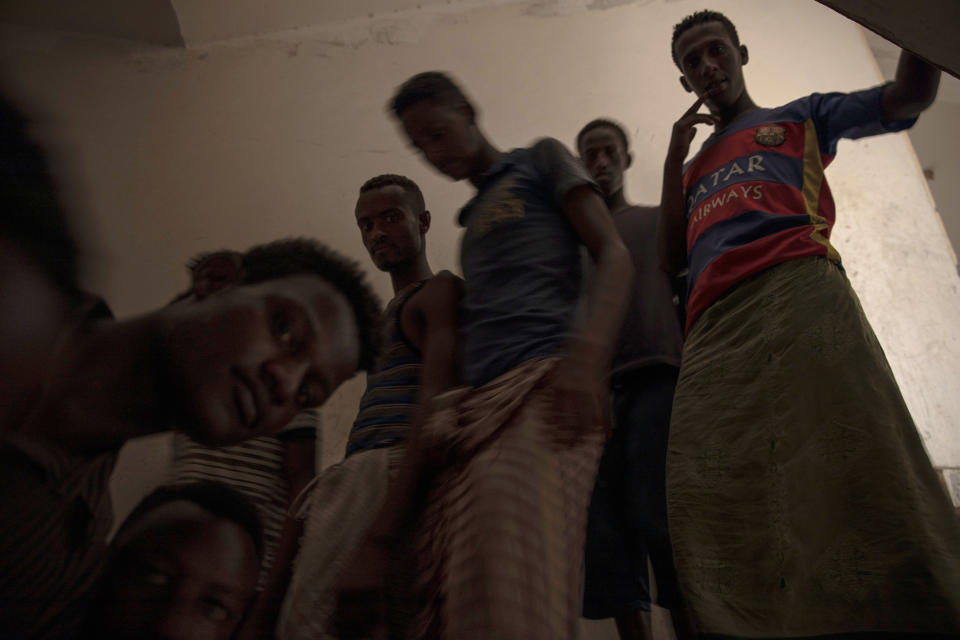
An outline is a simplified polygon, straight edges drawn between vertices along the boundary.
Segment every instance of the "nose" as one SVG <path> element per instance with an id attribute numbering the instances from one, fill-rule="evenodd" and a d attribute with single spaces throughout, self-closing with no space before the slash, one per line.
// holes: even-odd
<path id="1" fill-rule="evenodd" d="M 705 55 L 700 66 L 700 71 L 704 78 L 710 79 L 718 73 L 719 68 L 716 62 L 712 56 Z"/>
<path id="2" fill-rule="evenodd" d="M 269 402 L 273 405 L 286 406 L 295 402 L 302 381 L 306 373 L 309 364 L 305 359 L 292 356 L 288 354 L 283 354 L 265 362 L 262 367 L 261 375 L 269 396 Z"/>
<path id="3" fill-rule="evenodd" d="M 423 146 L 422 149 L 423 154 L 429 163 L 435 167 L 440 167 L 444 165 L 447 160 L 445 151 L 441 144 L 431 142 Z"/>
<path id="4" fill-rule="evenodd" d="M 368 240 L 371 244 L 377 242 L 385 237 L 385 233 L 381 226 L 379 221 L 374 223 L 374 224 L 368 233 Z"/>

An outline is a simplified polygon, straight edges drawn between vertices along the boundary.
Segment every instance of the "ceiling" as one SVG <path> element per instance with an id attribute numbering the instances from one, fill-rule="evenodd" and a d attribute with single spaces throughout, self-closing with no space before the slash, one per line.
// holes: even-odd
<path id="1" fill-rule="evenodd" d="M 414 9 L 433 4 L 462 4 L 466 5 L 501 4 L 507 0 L 269 0 L 89 0 L 3 0 L 0 4 L 0 22 L 50 29 L 88 33 L 173 47 L 192 47 L 212 42 L 252 36 Z M 915 5 L 897 0 L 818 0 L 890 40 L 909 47 L 960 76 L 960 47 L 956 46 L 955 26 L 960 23 L 960 3 L 955 0 L 926 0 L 920 12 Z M 873 35 L 869 41 L 883 69 L 895 46 Z M 947 78 L 945 99 L 960 102 L 960 85 Z"/>
<path id="2" fill-rule="evenodd" d="M 0 22 L 57 30 L 81 32 L 175 47 L 188 47 L 220 40 L 257 35 L 368 16 L 412 9 L 435 3 L 440 0 L 270 0 L 143 0 L 4 0 L 0 5 Z"/>

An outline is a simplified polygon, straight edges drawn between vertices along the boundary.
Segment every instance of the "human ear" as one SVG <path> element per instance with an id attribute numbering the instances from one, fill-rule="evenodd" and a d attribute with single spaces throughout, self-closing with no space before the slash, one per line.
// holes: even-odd
<path id="1" fill-rule="evenodd" d="M 423 212 L 419 214 L 419 230 L 421 235 L 426 233 L 429 230 L 431 222 L 431 215 L 428 210 L 424 210 Z"/>
<path id="2" fill-rule="evenodd" d="M 693 90 L 689 84 L 684 76 L 681 76 L 679 79 L 682 86 L 685 90 L 688 93 L 693 91 Z"/>
<path id="3" fill-rule="evenodd" d="M 626 159 L 625 168 L 629 168 L 631 166 L 632 162 L 632 154 L 628 152 L 627 154 L 626 152 Z"/>
<path id="4" fill-rule="evenodd" d="M 243 257 L 239 252 L 231 251 L 218 251 L 203 256 L 190 267 L 192 284 L 191 291 L 196 298 L 201 299 L 219 290 L 238 284 L 241 278 Z"/>
<path id="5" fill-rule="evenodd" d="M 741 66 L 747 65 L 749 58 L 748 50 L 746 45 L 740 45 L 739 50 L 740 55 L 741 59 Z"/>

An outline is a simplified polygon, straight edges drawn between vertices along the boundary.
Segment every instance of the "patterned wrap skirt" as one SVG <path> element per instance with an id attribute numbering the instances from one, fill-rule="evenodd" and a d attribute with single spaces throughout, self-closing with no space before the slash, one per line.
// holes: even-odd
<path id="1" fill-rule="evenodd" d="M 786 262 L 748 278 L 712 305 L 694 325 L 687 339 L 672 413 L 667 462 L 668 520 L 680 586 L 697 632 L 729 636 L 778 638 L 846 633 L 960 633 L 960 529 L 955 511 L 935 473 L 882 350 L 844 273 L 824 258 L 806 258 Z"/>
<path id="2" fill-rule="evenodd" d="M 466 640 L 563 640 L 577 637 L 581 599 L 580 590 L 587 511 L 606 430 L 604 424 L 578 435 L 561 426 L 564 422 L 557 419 L 551 377 L 559 359 L 530 360 L 482 387 L 457 389 L 437 398 L 423 434 L 448 452 L 449 462 L 435 480 L 418 531 L 419 583 L 424 599 L 415 637 Z"/>
<path id="3" fill-rule="evenodd" d="M 391 447 L 359 452 L 324 470 L 295 501 L 296 516 L 305 520 L 300 549 L 294 563 L 294 570 L 280 614 L 276 637 L 281 640 L 327 640 L 337 637 L 330 624 L 337 604 L 336 587 L 345 564 L 358 548 L 384 503 L 391 479 L 403 455 L 403 447 Z"/>

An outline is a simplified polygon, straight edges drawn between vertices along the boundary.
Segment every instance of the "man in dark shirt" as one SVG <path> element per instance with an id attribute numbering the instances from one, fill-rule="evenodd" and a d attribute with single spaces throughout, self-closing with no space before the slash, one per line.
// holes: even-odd
<path id="1" fill-rule="evenodd" d="M 587 534 L 584 616 L 595 619 L 615 617 L 621 639 L 652 638 L 650 607 L 652 602 L 673 610 L 677 601 L 674 571 L 667 531 L 664 473 L 671 404 L 679 366 L 682 337 L 671 278 L 659 268 L 656 239 L 658 208 L 629 205 L 624 193 L 624 173 L 632 161 L 626 133 L 621 125 L 606 119 L 595 119 L 583 127 L 577 137 L 577 148 L 587 170 L 600 187 L 615 225 L 632 257 L 635 270 L 634 291 L 614 357 L 612 384 L 614 394 L 615 428 L 600 463 L 589 515 Z M 654 571 L 656 598 L 648 576 L 648 557 Z"/>

